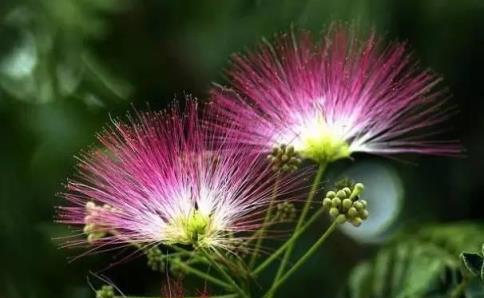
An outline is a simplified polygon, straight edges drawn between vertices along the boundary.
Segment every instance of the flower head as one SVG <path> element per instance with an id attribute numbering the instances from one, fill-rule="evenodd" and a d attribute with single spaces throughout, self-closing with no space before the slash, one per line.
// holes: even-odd
<path id="1" fill-rule="evenodd" d="M 348 157 L 355 152 L 365 152 L 378 154 L 417 153 L 444 155 L 459 154 L 460 148 L 457 142 L 451 141 L 446 142 L 436 141 L 431 136 L 436 133 L 434 126 L 446 119 L 449 113 L 445 106 L 445 92 L 436 88 L 441 80 L 429 71 L 420 69 L 407 53 L 405 45 L 398 43 L 385 47 L 373 34 L 365 39 L 360 39 L 342 25 L 333 25 L 320 44 L 316 44 L 307 32 L 302 32 L 279 36 L 273 44 L 264 41 L 256 50 L 245 55 L 235 55 L 231 66 L 227 72 L 230 82 L 228 87 L 217 86 L 212 92 L 213 100 L 212 108 L 217 129 L 224 131 L 229 130 L 233 137 L 232 141 L 253 146 L 256 151 L 267 152 L 280 144 L 291 144 L 302 157 L 321 162 L 328 162 Z"/>
<path id="2" fill-rule="evenodd" d="M 67 190 L 62 196 L 71 202 L 71 206 L 60 208 L 60 221 L 69 224 L 83 226 L 89 243 L 171 244 L 182 244 L 205 248 L 235 249 L 246 234 L 258 229 L 263 221 L 263 208 L 269 204 L 272 196 L 273 173 L 268 165 L 256 156 L 248 155 L 237 147 L 226 146 L 221 139 L 199 125 L 199 113 L 196 101 L 188 100 L 185 114 L 175 106 L 168 112 L 152 113 L 138 113 L 136 117 L 130 117 L 130 123 L 115 122 L 97 137 L 103 146 L 79 157 L 79 177 L 67 183 Z M 282 182 L 281 194 L 288 193 L 297 178 L 288 176 Z"/>

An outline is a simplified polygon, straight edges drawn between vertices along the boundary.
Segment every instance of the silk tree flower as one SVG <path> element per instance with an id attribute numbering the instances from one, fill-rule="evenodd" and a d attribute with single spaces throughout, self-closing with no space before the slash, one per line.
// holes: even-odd
<path id="1" fill-rule="evenodd" d="M 198 104 L 193 100 L 188 100 L 186 111 L 182 113 L 175 104 L 168 112 L 137 113 L 128 123 L 115 122 L 97 136 L 102 147 L 85 153 L 79 158 L 79 177 L 67 182 L 67 191 L 61 195 L 69 201 L 70 205 L 59 208 L 59 220 L 66 224 L 83 227 L 89 243 L 102 245 L 117 244 L 153 245 L 162 244 L 171 245 L 180 244 L 203 248 L 233 250 L 263 224 L 264 212 L 272 198 L 272 186 L 275 175 L 265 162 L 239 148 L 227 146 L 217 137 L 200 125 Z M 281 196 L 288 198 L 300 178 L 295 176 L 286 176 L 280 184 Z M 76 239 L 71 245 L 84 243 Z"/>
<path id="2" fill-rule="evenodd" d="M 331 162 L 341 158 L 346 158 L 356 152 L 379 154 L 417 153 L 441 155 L 456 155 L 461 151 L 457 141 L 438 141 L 433 136 L 439 132 L 435 127 L 449 117 L 446 91 L 438 88 L 441 79 L 428 70 L 423 70 L 406 52 L 406 46 L 400 42 L 385 46 L 373 33 L 365 39 L 357 38 L 353 31 L 341 25 L 333 25 L 320 43 L 316 43 L 307 32 L 279 35 L 273 44 L 264 42 L 252 52 L 234 55 L 227 73 L 229 86 L 217 86 L 212 90 L 214 128 L 232 136 L 231 141 L 252 146 L 256 151 L 265 152 L 282 144 L 291 144 L 302 157 L 321 163 Z"/>

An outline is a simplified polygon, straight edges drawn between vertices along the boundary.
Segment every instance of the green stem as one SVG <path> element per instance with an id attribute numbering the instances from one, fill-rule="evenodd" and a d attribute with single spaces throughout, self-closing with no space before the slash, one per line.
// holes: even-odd
<path id="1" fill-rule="evenodd" d="M 245 291 L 238 286 L 238 285 L 228 273 L 221 267 L 217 261 L 213 259 L 209 252 L 202 250 L 205 256 L 209 261 L 222 275 L 232 286 L 231 289 L 236 291 L 240 296 L 241 297 L 246 298 L 250 298 L 245 292 Z"/>
<path id="2" fill-rule="evenodd" d="M 315 177 L 309 193 L 302 211 L 296 226 L 295 231 L 296 233 L 301 228 L 308 213 L 314 197 L 318 189 L 319 184 L 321 180 L 327 165 L 327 163 L 320 163 L 319 167 Z M 275 283 L 281 278 L 294 247 L 294 242 L 290 242 L 284 255 L 277 272 L 274 282 Z"/>
<path id="3" fill-rule="evenodd" d="M 193 274 L 212 283 L 221 287 L 229 290 L 233 290 L 233 287 L 229 284 L 204 272 L 189 266 L 182 262 L 179 262 L 178 265 L 188 272 Z"/>
<path id="4" fill-rule="evenodd" d="M 282 254 L 291 243 L 296 241 L 319 217 L 319 216 L 325 212 L 325 208 L 321 208 L 316 212 L 314 213 L 310 219 L 306 222 L 304 226 L 292 235 L 290 239 L 289 239 L 261 264 L 253 271 L 253 275 L 256 276 L 269 266 L 277 257 Z"/>
<path id="5" fill-rule="evenodd" d="M 263 239 L 266 231 L 265 231 L 268 223 L 269 223 L 272 213 L 273 206 L 276 200 L 277 194 L 279 188 L 280 176 L 280 172 L 277 172 L 274 184 L 270 203 L 263 222 L 261 229 L 259 229 L 256 233 L 256 239 L 257 237 L 256 243 L 251 259 L 249 263 L 249 268 L 253 268 L 257 259 L 260 247 L 262 244 Z"/>
<path id="6" fill-rule="evenodd" d="M 309 249 L 282 277 L 273 284 L 271 288 L 263 297 L 269 297 L 273 296 L 276 290 L 294 273 L 317 251 L 329 236 L 336 228 L 338 224 L 334 221 L 329 228 L 325 232 Z"/>
<path id="7" fill-rule="evenodd" d="M 175 245 L 169 247 L 180 253 L 185 254 L 191 258 L 191 259 L 184 263 L 190 265 L 196 263 L 200 263 L 209 264 L 206 259 L 207 258 L 202 258 L 198 257 L 196 253 L 193 251 L 187 250 L 183 248 L 182 248 Z"/>

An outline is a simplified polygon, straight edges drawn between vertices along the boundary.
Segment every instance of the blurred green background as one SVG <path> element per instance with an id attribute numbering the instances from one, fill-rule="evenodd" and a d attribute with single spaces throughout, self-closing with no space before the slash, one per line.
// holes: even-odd
<path id="1" fill-rule="evenodd" d="M 59 249 L 59 242 L 53 238 L 69 234 L 67 228 L 53 223 L 54 207 L 62 202 L 54 195 L 62 189 L 62 183 L 73 174 L 74 155 L 95 142 L 95 133 L 114 116 L 122 115 L 133 106 L 143 110 L 148 102 L 153 110 L 166 106 L 174 97 L 181 98 L 188 92 L 204 100 L 213 81 L 224 82 L 222 69 L 227 65 L 229 54 L 251 47 L 263 37 L 287 30 L 293 24 L 318 32 L 335 20 L 350 21 L 365 29 L 372 27 L 391 40 L 406 40 L 422 63 L 443 76 L 459 112 L 449 124 L 454 135 L 460 136 L 467 150 L 466 158 L 408 157 L 404 162 L 358 155 L 358 160 L 389 169 L 403 191 L 403 208 L 384 234 L 419 223 L 479 220 L 484 213 L 482 207 L 484 152 L 484 97 L 484 0 L 403 0 L 399 1 L 377 0 L 227 0 L 223 1 L 105 0 L 1 0 L 0 8 L 0 298 L 94 297 L 89 283 L 99 283 L 98 275 L 107 276 L 125 292 L 131 294 L 158 293 L 164 276 L 148 271 L 142 258 L 110 268 L 110 264 L 120 259 L 118 254 L 101 254 L 70 261 L 83 251 L 72 249 Z M 379 239 L 354 239 L 350 234 L 339 233 L 280 293 L 281 297 L 335 297 L 344 287 L 352 267 L 375 253 Z M 340 162 L 329 172 L 334 178 L 354 166 L 355 162 Z"/>

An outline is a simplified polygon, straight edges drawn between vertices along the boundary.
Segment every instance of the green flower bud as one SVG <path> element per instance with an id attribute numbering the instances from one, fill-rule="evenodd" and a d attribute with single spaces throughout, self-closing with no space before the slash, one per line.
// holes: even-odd
<path id="1" fill-rule="evenodd" d="M 354 191 L 355 189 L 359 194 L 363 192 L 364 190 L 364 185 L 361 183 L 356 183 L 354 187 Z"/>
<path id="2" fill-rule="evenodd" d="M 323 200 L 323 204 L 324 208 L 328 208 L 332 206 L 332 200 L 330 198 L 326 198 Z"/>
<path id="3" fill-rule="evenodd" d="M 147 258 L 147 265 L 154 271 L 158 271 L 163 272 L 165 267 L 164 257 L 161 251 L 158 247 L 153 247 L 146 250 L 145 249 L 145 253 Z"/>
<path id="4" fill-rule="evenodd" d="M 351 194 L 350 198 L 354 200 L 358 198 L 358 197 L 364 190 L 364 185 L 361 183 L 356 183 Z"/>
<path id="5" fill-rule="evenodd" d="M 350 221 L 353 226 L 358 227 L 362 224 L 362 219 L 358 217 L 354 217 L 356 218 L 351 219 L 351 221 Z"/>
<path id="6" fill-rule="evenodd" d="M 282 202 L 277 205 L 276 210 L 273 216 L 272 220 L 275 222 L 285 222 L 294 220 L 296 216 L 296 209 L 294 205 L 292 203 L 288 202 Z"/>
<path id="7" fill-rule="evenodd" d="M 343 188 L 344 193 L 345 191 L 346 197 L 349 197 L 350 196 L 352 192 L 350 188 L 348 187 L 344 187 L 346 188 Z"/>
<path id="8" fill-rule="evenodd" d="M 341 199 L 342 199 L 346 198 L 346 194 L 344 190 L 339 190 L 336 195 Z"/>
<path id="9" fill-rule="evenodd" d="M 333 208 L 330 209 L 329 214 L 333 217 L 335 217 L 339 215 L 339 211 L 338 209 L 333 207 Z"/>
<path id="10" fill-rule="evenodd" d="M 182 277 L 183 276 L 187 273 L 185 267 L 181 264 L 183 264 L 183 262 L 180 257 L 175 257 L 170 259 L 170 270 L 172 274 L 178 277 Z"/>
<path id="11" fill-rule="evenodd" d="M 101 289 L 96 291 L 96 298 L 114 298 L 115 296 L 114 289 L 112 286 L 104 285 Z"/>
<path id="12" fill-rule="evenodd" d="M 334 218 L 335 222 L 341 224 L 349 221 L 352 225 L 357 226 L 361 225 L 363 221 L 367 219 L 369 215 L 367 209 L 367 202 L 358 198 L 365 188 L 362 183 L 354 183 L 347 179 L 345 179 L 335 184 L 335 191 L 328 191 L 323 201 L 323 206 L 330 207 L 329 214 Z"/>
<path id="13" fill-rule="evenodd" d="M 359 211 L 364 209 L 364 207 L 362 203 L 358 201 L 354 202 L 353 206 Z"/>
<path id="14" fill-rule="evenodd" d="M 357 216 L 358 214 L 358 212 L 355 207 L 352 207 L 348 209 L 347 213 L 350 218 L 353 218 Z"/>
<path id="15" fill-rule="evenodd" d="M 286 144 L 282 144 L 273 148 L 271 152 L 267 158 L 272 165 L 271 169 L 276 172 L 290 172 L 296 170 L 300 164 L 301 160 L 297 152 L 296 153 L 293 146 L 287 146 Z"/>
<path id="16" fill-rule="evenodd" d="M 335 198 L 333 198 L 332 201 L 332 206 L 336 208 L 339 208 L 341 205 L 341 199 L 337 197 Z"/>
<path id="17" fill-rule="evenodd" d="M 345 223 L 347 219 L 345 215 L 344 214 L 340 214 L 336 217 L 335 221 L 336 223 L 341 224 Z"/>
<path id="18" fill-rule="evenodd" d="M 353 204 L 353 202 L 349 199 L 344 199 L 342 202 L 342 207 L 345 209 L 343 210 L 348 210 Z"/>

